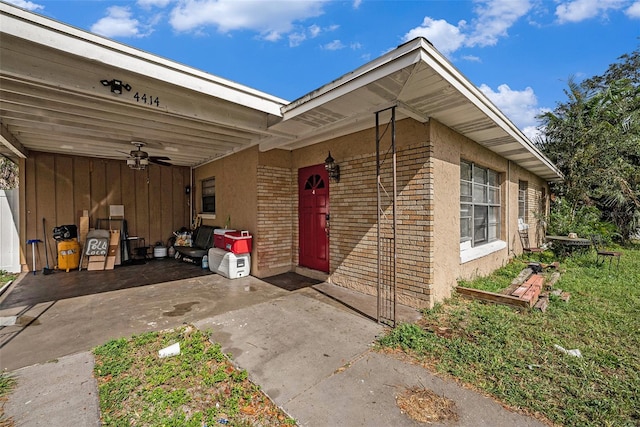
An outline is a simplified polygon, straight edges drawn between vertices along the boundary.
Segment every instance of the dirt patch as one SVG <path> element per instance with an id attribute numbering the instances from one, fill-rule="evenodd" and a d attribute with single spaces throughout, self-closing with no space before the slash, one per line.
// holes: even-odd
<path id="1" fill-rule="evenodd" d="M 423 423 L 437 423 L 456 422 L 459 418 L 456 409 L 455 403 L 451 400 L 443 396 L 439 396 L 431 390 L 415 387 L 406 390 L 397 397 L 397 404 L 401 410 L 414 420 Z"/>

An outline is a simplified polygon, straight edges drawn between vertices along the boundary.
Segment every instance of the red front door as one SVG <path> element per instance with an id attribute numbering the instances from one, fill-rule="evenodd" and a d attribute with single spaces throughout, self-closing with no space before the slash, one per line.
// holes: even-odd
<path id="1" fill-rule="evenodd" d="M 323 164 L 300 169 L 298 182 L 299 188 L 299 245 L 300 249 L 299 264 L 305 267 L 329 273 L 329 236 L 328 229 L 329 201 L 329 180 Z"/>

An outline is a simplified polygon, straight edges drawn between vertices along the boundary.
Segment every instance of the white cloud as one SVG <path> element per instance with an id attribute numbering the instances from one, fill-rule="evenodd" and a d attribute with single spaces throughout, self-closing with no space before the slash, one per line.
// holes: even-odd
<path id="1" fill-rule="evenodd" d="M 281 1 L 275 2 L 253 1 L 219 0 L 180 0 L 178 4 L 171 12 L 170 23 L 175 30 L 182 31 L 195 31 L 206 26 L 215 26 L 220 32 L 225 33 L 235 30 L 249 30 L 259 32 L 264 39 L 274 42 L 293 30 L 294 22 L 321 15 L 323 13 L 322 6 L 328 0 L 300 1 Z"/>
<path id="2" fill-rule="evenodd" d="M 626 15 L 630 17 L 631 18 L 640 18 L 640 1 L 636 1 L 625 11 Z"/>
<path id="3" fill-rule="evenodd" d="M 609 10 L 617 10 L 622 8 L 627 2 L 624 0 L 572 0 L 574 1 L 565 2 L 558 5 L 555 12 L 559 22 L 561 23 L 572 22 L 578 22 L 593 18 L 606 13 Z"/>
<path id="4" fill-rule="evenodd" d="M 445 55 L 452 53 L 461 47 L 465 40 L 465 36 L 461 32 L 461 28 L 465 27 L 465 21 L 460 21 L 457 27 L 444 20 L 435 20 L 429 17 L 425 17 L 421 25 L 412 29 L 403 36 L 404 43 L 417 37 L 423 37 L 430 41 L 437 49 Z"/>
<path id="5" fill-rule="evenodd" d="M 530 0 L 490 0 L 486 1 L 479 1 L 475 9 L 477 17 L 472 23 L 473 29 L 466 41 L 466 46 L 491 46 L 495 45 L 500 37 L 504 37 L 508 35 L 507 31 L 514 23 L 531 10 L 532 6 Z"/>
<path id="6" fill-rule="evenodd" d="M 362 2 L 362 0 L 354 0 L 353 3 L 353 7 L 354 9 L 358 9 Z"/>
<path id="7" fill-rule="evenodd" d="M 530 141 L 535 142 L 541 135 L 542 137 L 543 132 L 541 128 L 536 126 L 527 126 L 522 129 L 521 130 Z"/>
<path id="8" fill-rule="evenodd" d="M 331 32 L 336 30 L 340 27 L 337 25 L 333 25 L 328 27 L 322 28 L 315 24 L 314 24 L 303 30 L 298 32 L 293 32 L 288 35 L 289 42 L 289 46 L 294 47 L 298 46 L 306 40 L 315 38 L 326 32 Z"/>
<path id="9" fill-rule="evenodd" d="M 470 47 L 495 45 L 500 38 L 508 35 L 507 30 L 531 10 L 532 6 L 530 0 L 480 0 L 476 2 L 475 12 L 477 16 L 470 25 L 463 20 L 456 25 L 451 24 L 445 20 L 436 20 L 430 17 L 425 17 L 421 25 L 412 29 L 403 36 L 403 41 L 407 41 L 419 36 L 427 38 L 440 52 L 447 56 L 464 46 Z"/>
<path id="10" fill-rule="evenodd" d="M 318 36 L 320 34 L 321 30 L 321 28 L 317 25 L 313 24 L 315 25 L 310 26 L 308 29 L 310 36 L 310 37 L 314 38 Z"/>
<path id="11" fill-rule="evenodd" d="M 102 18 L 92 25 L 91 30 L 93 33 L 112 38 L 115 37 L 141 37 L 149 34 L 151 32 L 149 31 L 143 33 L 140 29 L 140 22 L 136 19 L 132 18 L 132 13 L 128 7 L 116 6 L 112 6 L 107 9 L 107 16 Z"/>
<path id="12" fill-rule="evenodd" d="M 338 50 L 342 49 L 346 47 L 340 40 L 333 40 L 333 41 L 326 44 L 321 47 L 325 50 Z"/>
<path id="13" fill-rule="evenodd" d="M 289 43 L 289 47 L 294 47 L 298 46 L 304 42 L 307 38 L 306 34 L 304 33 L 292 33 L 288 35 Z"/>
<path id="14" fill-rule="evenodd" d="M 42 5 L 37 4 L 30 1 L 22 0 L 3 0 L 15 6 L 31 11 L 33 11 L 43 9 L 44 9 L 44 6 Z"/>
<path id="15" fill-rule="evenodd" d="M 532 88 L 528 87 L 521 91 L 513 90 L 506 84 L 499 85 L 496 92 L 486 84 L 482 84 L 479 88 L 500 110 L 522 130 L 529 129 L 530 134 L 539 122 L 535 117 L 545 110 L 537 106 L 538 103 L 537 98 Z"/>
<path id="16" fill-rule="evenodd" d="M 166 7 L 170 4 L 172 0 L 137 0 L 137 5 L 144 9 L 149 9 L 153 7 L 161 8 L 165 8 Z"/>
<path id="17" fill-rule="evenodd" d="M 476 62 L 480 63 L 482 62 L 480 58 L 480 57 L 473 55 L 466 55 L 462 56 L 462 59 L 471 62 Z"/>

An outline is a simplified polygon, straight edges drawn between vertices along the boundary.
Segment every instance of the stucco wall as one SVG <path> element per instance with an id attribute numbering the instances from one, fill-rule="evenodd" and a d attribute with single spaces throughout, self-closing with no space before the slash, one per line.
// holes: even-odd
<path id="1" fill-rule="evenodd" d="M 434 149 L 434 225 L 435 229 L 434 282 L 435 300 L 439 301 L 450 296 L 452 290 L 459 279 L 469 279 L 487 274 L 507 263 L 511 256 L 522 252 L 517 232 L 518 228 L 518 180 L 528 181 L 529 187 L 529 199 L 537 201 L 529 205 L 531 212 L 540 206 L 542 194 L 548 195 L 548 188 L 546 182 L 511 162 L 455 132 L 434 120 L 431 120 L 431 139 Z M 501 226 L 500 239 L 506 242 L 506 247 L 476 259 L 462 263 L 460 259 L 460 183 L 460 159 L 467 160 L 499 172 L 501 179 Z M 536 222 L 536 216 L 532 212 L 529 216 L 531 225 Z"/>
<path id="2" fill-rule="evenodd" d="M 201 193 L 203 180 L 215 177 L 216 193 L 216 207 L 215 218 L 204 217 L 202 223 L 209 225 L 223 226 L 230 217 L 230 228 L 240 230 L 254 230 L 256 226 L 256 212 L 257 204 L 255 195 L 257 178 L 256 174 L 258 159 L 258 149 L 253 147 L 199 167 L 194 170 L 194 182 L 195 190 L 194 206 L 196 215 L 201 213 L 202 207 Z"/>
<path id="3" fill-rule="evenodd" d="M 202 213 L 202 181 L 211 178 L 215 178 L 216 192 L 216 209 L 215 218 L 204 216 L 202 220 L 202 224 L 224 227 L 229 220 L 229 228 L 239 230 L 247 230 L 251 233 L 255 233 L 257 226 L 257 200 L 256 196 L 257 182 L 258 150 L 256 146 L 242 151 L 196 168 L 193 172 L 194 179 L 193 183 L 195 188 L 193 201 L 195 214 Z M 252 252 L 252 275 L 257 266 L 257 260 Z"/>

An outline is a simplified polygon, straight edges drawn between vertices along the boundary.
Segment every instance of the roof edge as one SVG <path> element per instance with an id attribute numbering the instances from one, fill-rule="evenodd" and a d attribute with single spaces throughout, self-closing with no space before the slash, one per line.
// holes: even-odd
<path id="1" fill-rule="evenodd" d="M 282 107 L 282 111 L 285 121 L 340 96 L 350 92 L 364 85 L 381 75 L 387 75 L 397 69 L 423 62 L 434 69 L 501 128 L 540 162 L 550 171 L 549 176 L 555 176 L 551 181 L 565 179 L 560 171 L 524 134 L 493 102 L 472 83 L 435 48 L 426 38 L 418 37 L 403 44 L 380 57 L 363 65 L 355 70 L 342 76 L 335 80 Z"/>
<path id="2" fill-rule="evenodd" d="M 129 69 L 172 84 L 207 94 L 238 104 L 280 117 L 280 108 L 290 102 L 269 94 L 185 65 L 106 38 L 21 8 L 0 1 L 0 10 L 1 32 L 21 38 L 27 38 L 33 42 L 74 55 L 86 57 L 116 67 L 123 67 L 126 60 L 137 66 Z M 181 77 L 180 81 L 176 77 Z"/>

